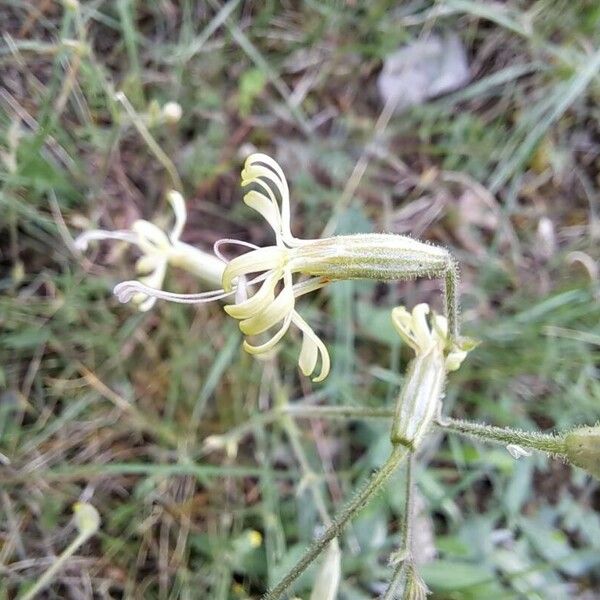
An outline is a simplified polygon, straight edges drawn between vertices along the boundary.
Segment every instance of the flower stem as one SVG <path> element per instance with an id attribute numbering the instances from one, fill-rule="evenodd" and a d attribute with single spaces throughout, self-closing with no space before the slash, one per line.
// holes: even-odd
<path id="1" fill-rule="evenodd" d="M 414 453 L 410 454 L 407 463 L 405 501 L 405 512 L 402 527 L 400 545 L 399 549 L 396 554 L 398 561 L 395 567 L 387 589 L 382 596 L 380 600 L 393 600 L 399 597 L 406 577 L 406 573 L 409 565 L 412 560 L 411 545 L 411 529 L 413 514 L 413 473 Z"/>
<path id="2" fill-rule="evenodd" d="M 286 391 L 277 378 L 273 386 L 274 396 L 276 404 L 276 409 L 282 413 L 280 422 L 285 431 L 287 436 L 290 441 L 294 453 L 303 473 L 304 480 L 311 492 L 318 512 L 322 521 L 325 526 L 329 526 L 332 522 L 326 505 L 325 498 L 322 492 L 318 481 L 300 440 L 301 435 L 297 425 L 293 418 L 285 412 L 289 407 L 289 399 Z"/>
<path id="3" fill-rule="evenodd" d="M 495 426 L 450 418 L 436 422 L 438 426 L 447 431 L 473 438 L 478 438 L 487 441 L 506 445 L 513 444 L 554 455 L 565 453 L 565 444 L 562 436 Z"/>
<path id="4" fill-rule="evenodd" d="M 26 594 L 21 597 L 21 600 L 31 600 L 41 591 L 47 587 L 57 573 L 65 563 L 85 541 L 89 538 L 89 534 L 79 534 L 76 539 L 72 542 L 43 575 L 40 577 L 36 583 Z"/>
<path id="5" fill-rule="evenodd" d="M 297 405 L 291 405 L 284 408 L 286 413 L 295 418 L 328 418 L 351 419 L 374 418 L 389 418 L 393 417 L 394 413 L 393 409 L 383 408 L 377 408 L 350 406 L 319 406 Z"/>
<path id="6" fill-rule="evenodd" d="M 389 479 L 408 452 L 408 448 L 400 445 L 396 445 L 385 463 L 371 477 L 319 538 L 313 544 L 296 564 L 280 582 L 271 590 L 263 596 L 263 600 L 276 600 L 282 597 L 288 588 L 320 554 L 335 537 L 339 536 L 350 519 L 367 505 L 371 499 Z"/>
<path id="7" fill-rule="evenodd" d="M 173 162 L 152 135 L 123 92 L 116 92 L 115 99 L 121 103 L 132 122 L 147 145 L 152 152 L 165 169 L 170 177 L 173 188 L 179 192 L 183 192 L 183 184 L 175 166 Z"/>
<path id="8" fill-rule="evenodd" d="M 448 333 L 450 341 L 456 344 L 459 334 L 459 325 L 458 321 L 459 307 L 458 293 L 459 273 L 457 264 L 452 259 L 444 280 L 445 311 L 448 321 Z"/>

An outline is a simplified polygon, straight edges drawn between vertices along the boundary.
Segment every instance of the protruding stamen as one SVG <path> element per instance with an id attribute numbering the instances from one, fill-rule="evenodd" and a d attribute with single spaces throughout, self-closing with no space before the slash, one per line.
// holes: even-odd
<path id="1" fill-rule="evenodd" d="M 231 238 L 223 238 L 216 241 L 213 245 L 213 250 L 216 256 L 225 263 L 227 264 L 233 259 L 227 259 L 224 255 L 220 250 L 221 246 L 228 245 L 236 245 L 253 249 L 254 250 L 259 249 L 259 246 L 245 241 Z"/>
<path id="2" fill-rule="evenodd" d="M 132 280 L 119 283 L 114 287 L 113 292 L 121 303 L 128 303 L 136 294 L 141 293 L 150 297 L 186 304 L 190 304 L 205 303 L 218 300 L 233 295 L 236 289 L 228 292 L 221 289 L 197 294 L 180 294 L 168 292 L 150 287 L 143 284 L 138 281 Z"/>
<path id="3" fill-rule="evenodd" d="M 322 277 L 315 277 L 298 283 L 293 286 L 294 292 L 294 296 L 297 298 L 308 293 L 318 290 L 325 286 L 330 282 L 328 278 Z"/>

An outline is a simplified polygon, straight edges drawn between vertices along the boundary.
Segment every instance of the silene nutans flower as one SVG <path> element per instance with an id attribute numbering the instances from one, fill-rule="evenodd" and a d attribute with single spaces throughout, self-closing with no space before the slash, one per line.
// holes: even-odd
<path id="1" fill-rule="evenodd" d="M 193 273 L 210 285 L 219 284 L 224 267 L 222 262 L 212 254 L 204 252 L 179 240 L 187 219 L 187 213 L 184 199 L 179 192 L 172 190 L 167 195 L 167 199 L 173 211 L 174 221 L 171 229 L 167 231 L 146 220 L 136 220 L 130 229 L 113 231 L 96 229 L 83 232 L 75 240 L 75 245 L 78 250 L 85 251 L 91 241 L 111 240 L 122 241 L 137 247 L 143 255 L 136 262 L 136 271 L 139 277 L 138 281 L 149 288 L 156 289 L 162 288 L 168 265 L 183 268 Z M 132 297 L 140 312 L 150 310 L 156 302 L 157 297 L 139 292 Z"/>
<path id="2" fill-rule="evenodd" d="M 434 418 L 440 414 L 447 373 L 458 369 L 469 351 L 455 347 L 449 352 L 445 351 L 448 339 L 448 323 L 445 317 L 433 314 L 430 319 L 431 327 L 428 323 L 426 316 L 430 311 L 428 304 L 418 304 L 410 313 L 403 307 L 398 307 L 392 310 L 392 322 L 402 339 L 414 350 L 415 356 L 410 362 L 406 371 L 402 389 L 398 398 L 392 428 L 391 440 L 395 444 L 401 444 L 415 450 L 430 427 Z"/>
<path id="3" fill-rule="evenodd" d="M 244 347 L 247 352 L 261 355 L 272 350 L 293 324 L 302 332 L 303 339 L 298 361 L 301 371 L 306 375 L 313 375 L 320 358 L 320 373 L 312 379 L 321 382 L 329 373 L 330 361 L 328 352 L 323 342 L 295 309 L 297 298 L 337 280 L 351 279 L 404 280 L 419 277 L 445 277 L 452 338 L 456 338 L 456 264 L 446 249 L 396 234 L 361 234 L 337 236 L 321 239 L 298 239 L 291 233 L 289 188 L 284 173 L 276 161 L 264 154 L 249 155 L 242 172 L 242 186 L 248 188 L 243 201 L 263 216 L 274 231 L 276 243 L 262 248 L 241 240 L 221 239 L 215 245 L 215 252 L 225 263 L 220 289 L 198 294 L 174 294 L 155 289 L 145 281 L 127 281 L 116 286 L 115 293 L 124 303 L 140 293 L 153 297 L 188 303 L 205 302 L 225 298 L 234 298 L 224 310 L 239 322 L 240 331 L 249 337 L 268 334 L 267 340 L 256 344 L 245 340 Z M 229 261 L 223 254 L 223 247 L 233 245 L 250 249 L 245 253 Z M 294 281 L 299 275 L 307 278 Z"/>

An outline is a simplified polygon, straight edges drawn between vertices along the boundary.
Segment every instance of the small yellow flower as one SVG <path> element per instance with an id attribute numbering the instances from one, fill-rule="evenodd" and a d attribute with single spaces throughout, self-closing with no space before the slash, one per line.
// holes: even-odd
<path id="1" fill-rule="evenodd" d="M 259 531 L 255 530 L 252 530 L 248 532 L 251 547 L 253 548 L 257 548 L 261 546 L 262 542 L 262 535 Z"/>

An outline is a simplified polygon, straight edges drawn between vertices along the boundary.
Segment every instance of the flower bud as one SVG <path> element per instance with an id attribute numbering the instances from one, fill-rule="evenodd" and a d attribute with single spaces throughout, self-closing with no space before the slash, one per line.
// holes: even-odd
<path id="1" fill-rule="evenodd" d="M 93 535 L 100 528 L 100 515 L 94 506 L 86 502 L 76 502 L 73 507 L 75 523 L 80 534 L 87 536 Z"/>
<path id="2" fill-rule="evenodd" d="M 183 113 L 183 110 L 180 104 L 176 102 L 170 101 L 165 104 L 162 109 L 162 114 L 166 122 L 170 124 L 174 124 L 180 121 Z"/>
<path id="3" fill-rule="evenodd" d="M 341 578 L 341 552 L 336 538 L 328 546 L 322 563 L 316 577 L 315 583 L 309 600 L 335 600 L 338 595 L 338 590 Z"/>
<path id="4" fill-rule="evenodd" d="M 428 325 L 426 316 L 429 312 L 429 305 L 419 303 L 410 314 L 404 307 L 397 307 L 392 312 L 392 323 L 402 338 L 415 352 L 415 357 L 408 365 L 403 386 L 396 404 L 396 409 L 392 428 L 391 439 L 394 444 L 402 444 L 413 450 L 417 448 L 423 437 L 429 429 L 434 418 L 439 411 L 448 369 L 444 352 L 447 332 L 447 323 L 444 318 L 436 315 L 432 316 L 432 328 Z"/>
<path id="5" fill-rule="evenodd" d="M 391 436 L 392 442 L 407 446 L 413 450 L 418 447 L 422 439 L 429 429 L 441 405 L 441 400 L 446 378 L 446 372 L 444 356 L 441 349 L 434 347 L 424 354 L 419 353 L 409 364 L 404 382 L 396 407 Z"/>
<path id="6" fill-rule="evenodd" d="M 600 424 L 593 427 L 588 426 L 580 427 L 568 433 L 564 437 L 564 450 L 565 456 L 569 462 L 583 469 L 596 478 L 600 480 Z"/>

